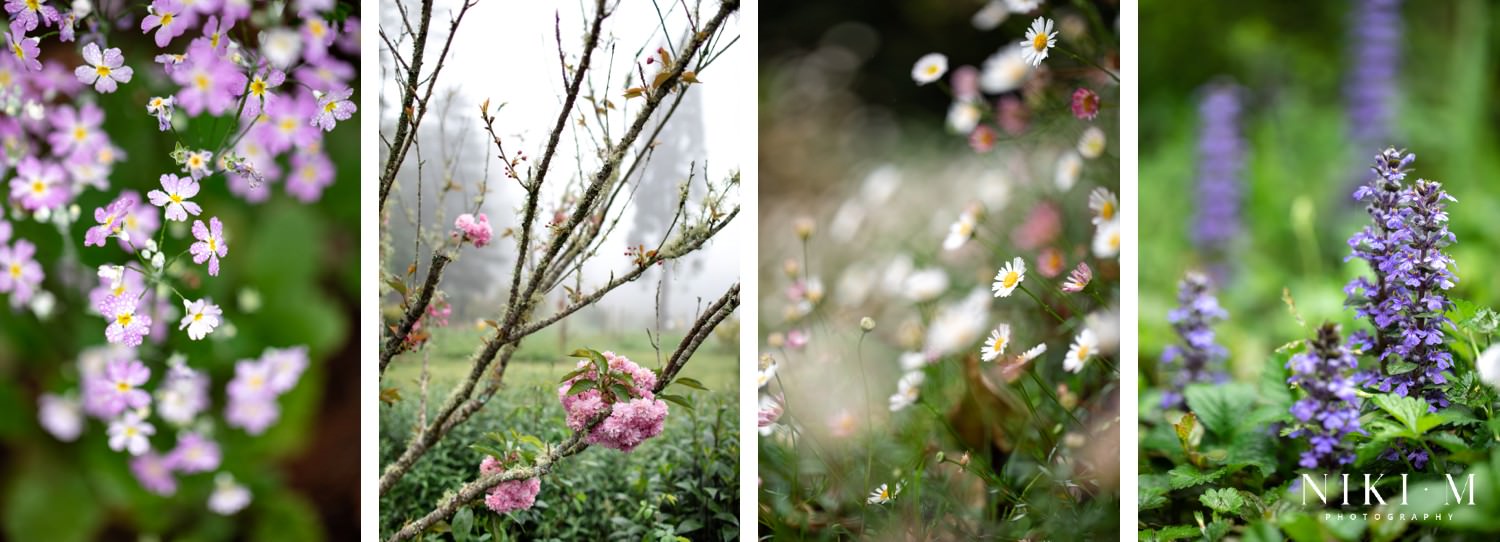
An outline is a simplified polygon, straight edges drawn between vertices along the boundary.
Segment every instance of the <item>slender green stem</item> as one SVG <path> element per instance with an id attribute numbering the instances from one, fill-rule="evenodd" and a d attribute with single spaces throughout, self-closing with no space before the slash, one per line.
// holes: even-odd
<path id="1" fill-rule="evenodd" d="M 1046 312 L 1058 320 L 1059 323 L 1063 323 L 1067 321 L 1055 312 L 1052 308 L 1041 300 L 1027 288 L 1023 285 L 1018 285 L 1018 288 L 1028 295 L 1030 297 L 1039 305 L 1046 310 Z"/>
<path id="2" fill-rule="evenodd" d="M 1060 400 L 1046 384 L 1040 378 L 1036 373 L 1036 369 L 1034 365 L 1032 368 L 1026 371 L 1041 389 L 1043 393 L 1062 409 L 1075 424 L 1081 428 L 1085 425 L 1073 414 L 1072 410 L 1062 404 Z"/>
<path id="3" fill-rule="evenodd" d="M 1087 59 L 1080 55 L 1066 48 L 1059 46 L 1055 48 L 1075 59 L 1099 70 L 1110 76 L 1117 84 L 1121 82 L 1118 75 L 1104 67 L 1091 60 Z"/>

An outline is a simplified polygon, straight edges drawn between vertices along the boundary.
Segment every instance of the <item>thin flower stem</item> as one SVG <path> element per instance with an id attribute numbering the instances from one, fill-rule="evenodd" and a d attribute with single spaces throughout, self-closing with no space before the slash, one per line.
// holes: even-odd
<path id="1" fill-rule="evenodd" d="M 1120 79 L 1116 74 L 1093 61 L 1089 60 L 1074 52 L 1062 46 L 1055 47 L 1060 51 L 1079 61 L 1089 65 L 1109 75 L 1117 84 L 1120 83 Z"/>
<path id="2" fill-rule="evenodd" d="M 862 356 L 862 343 L 868 332 L 862 332 L 856 346 L 857 362 L 860 368 L 861 379 L 864 391 L 864 400 L 867 412 L 867 425 L 870 436 L 875 435 L 873 408 L 870 403 L 870 393 L 866 368 Z M 861 489 L 867 489 L 871 487 L 871 478 L 873 474 L 873 446 L 866 445 L 866 459 L 865 482 Z M 862 523 L 867 521 L 864 517 L 869 507 L 862 507 Z"/>
<path id="3" fill-rule="evenodd" d="M 1041 389 L 1043 393 L 1061 408 L 1062 408 L 1069 418 L 1081 428 L 1085 425 L 1072 413 L 1072 410 L 1063 405 L 1057 397 L 1047 385 L 1040 378 L 1036 373 L 1036 366 L 1033 365 L 1031 369 L 1026 371 Z"/>
<path id="4" fill-rule="evenodd" d="M 1059 323 L 1065 323 L 1066 319 L 1057 314 L 1050 306 L 1043 302 L 1027 288 L 1023 285 L 1018 285 L 1018 288 L 1028 295 L 1030 297 L 1039 305 L 1046 310 L 1046 312 L 1058 320 Z"/>

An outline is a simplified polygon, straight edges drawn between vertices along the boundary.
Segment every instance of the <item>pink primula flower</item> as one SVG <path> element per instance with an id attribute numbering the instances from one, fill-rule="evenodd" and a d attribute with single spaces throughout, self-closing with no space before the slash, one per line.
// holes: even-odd
<path id="1" fill-rule="evenodd" d="M 220 268 L 219 259 L 227 256 L 227 243 L 223 240 L 222 224 L 217 217 L 211 217 L 209 225 L 205 226 L 201 220 L 195 220 L 191 231 L 198 241 L 192 244 L 189 249 L 195 264 L 201 264 L 205 261 L 209 262 L 208 270 L 211 276 L 217 276 Z"/>
<path id="2" fill-rule="evenodd" d="M 35 247 L 30 241 L 18 240 L 11 246 L 0 245 L 0 293 L 9 293 L 11 306 L 18 307 L 29 301 L 41 284 L 44 277 L 43 269 L 33 258 L 35 254 Z M 9 228 L 8 223 L 4 227 Z"/>
<path id="3" fill-rule="evenodd" d="M 351 87 L 320 95 L 318 101 L 316 114 L 311 124 L 325 131 L 332 131 L 337 121 L 348 120 L 357 109 L 354 103 L 349 99 L 353 93 Z"/>
<path id="4" fill-rule="evenodd" d="M 143 33 L 149 33 L 152 29 L 156 29 L 155 42 L 158 47 L 166 47 L 172 39 L 183 34 L 187 29 L 190 23 L 190 17 L 181 3 L 177 0 L 154 0 L 149 7 L 149 14 L 142 19 L 140 27 Z"/>
<path id="5" fill-rule="evenodd" d="M 171 173 L 161 175 L 160 182 L 163 190 L 152 190 L 147 195 L 152 205 L 165 208 L 165 216 L 166 220 L 186 221 L 189 215 L 196 216 L 200 214 L 202 210 L 199 205 L 188 200 L 196 195 L 200 188 L 198 182 L 190 177 L 178 177 Z"/>
<path id="6" fill-rule="evenodd" d="M 94 43 L 90 43 L 84 47 L 82 52 L 86 65 L 77 67 L 74 72 L 79 81 L 84 84 L 93 85 L 96 91 L 103 93 L 113 93 L 118 87 L 117 83 L 127 83 L 132 79 L 133 69 L 128 66 L 124 66 L 124 59 L 119 48 L 108 48 L 101 53 L 99 46 Z"/>

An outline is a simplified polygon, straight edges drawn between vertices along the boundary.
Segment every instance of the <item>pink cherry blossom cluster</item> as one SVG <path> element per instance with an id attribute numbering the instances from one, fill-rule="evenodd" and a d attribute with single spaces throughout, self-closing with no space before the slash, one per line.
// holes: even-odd
<path id="1" fill-rule="evenodd" d="M 497 513 L 502 514 L 531 508 L 540 489 L 540 478 L 530 478 L 523 480 L 514 480 L 502 482 L 489 490 L 484 500 L 488 508 Z M 492 474 L 502 472 L 504 468 L 500 461 L 492 456 L 486 456 L 482 462 L 480 468 L 481 474 Z"/>
<path id="2" fill-rule="evenodd" d="M 476 248 L 481 248 L 487 245 L 491 240 L 493 232 L 485 214 L 480 212 L 477 216 L 467 213 L 458 216 L 455 222 L 455 236 L 462 236 L 461 242 L 465 240 L 472 242 Z"/>
<path id="3" fill-rule="evenodd" d="M 635 398 L 617 401 L 612 405 L 607 405 L 600 390 L 589 390 L 571 395 L 567 393 L 578 380 L 597 380 L 598 372 L 590 360 L 581 360 L 576 368 L 588 370 L 564 382 L 557 392 L 567 414 L 567 425 L 575 431 L 583 431 L 590 421 L 608 409 L 609 414 L 586 438 L 587 443 L 629 452 L 646 440 L 661 433 L 668 410 L 666 403 L 656 398 L 653 391 L 657 381 L 655 373 L 634 363 L 626 357 L 604 352 L 604 356 L 611 371 L 619 371 L 629 375 L 633 384 L 631 391 Z"/>

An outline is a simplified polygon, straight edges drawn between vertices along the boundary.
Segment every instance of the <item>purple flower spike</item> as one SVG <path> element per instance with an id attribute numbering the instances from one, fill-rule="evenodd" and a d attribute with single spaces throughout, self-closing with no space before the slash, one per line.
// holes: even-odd
<path id="1" fill-rule="evenodd" d="M 1163 407 L 1168 409 L 1181 407 L 1183 403 L 1183 391 L 1189 384 L 1223 380 L 1224 374 L 1215 367 L 1228 357 L 1228 351 L 1217 343 L 1211 325 L 1228 317 L 1211 292 L 1208 279 L 1200 273 L 1190 271 L 1179 284 L 1179 307 L 1170 311 L 1168 319 L 1184 344 L 1167 346 L 1160 358 L 1164 366 L 1181 368 L 1172 376 L 1172 389 L 1163 395 Z"/>
<path id="2" fill-rule="evenodd" d="M 1443 347 L 1443 326 L 1449 322 L 1443 312 L 1452 305 L 1444 292 L 1453 287 L 1457 279 L 1451 270 L 1455 262 L 1442 251 L 1457 240 L 1447 227 L 1447 202 L 1454 201 L 1437 182 L 1422 180 L 1406 183 L 1407 170 L 1416 156 L 1390 147 L 1376 157 L 1371 181 L 1354 192 L 1355 199 L 1366 202 L 1372 223 L 1350 237 L 1351 257 L 1366 261 L 1374 272 L 1374 278 L 1357 277 L 1346 286 L 1347 304 L 1355 309 L 1356 315 L 1371 322 L 1374 333 L 1357 332 L 1350 343 L 1380 360 L 1379 373 L 1366 376 L 1370 384 L 1383 392 L 1424 398 L 1434 411 L 1449 404 L 1440 386 L 1448 381 L 1444 373 L 1453 367 L 1453 355 Z M 1393 359 L 1416 365 L 1414 369 L 1393 374 L 1390 363 Z"/>
<path id="3" fill-rule="evenodd" d="M 1306 437 L 1310 448 L 1301 454 L 1300 466 L 1309 469 L 1332 469 L 1351 464 L 1355 458 L 1352 443 L 1344 442 L 1344 437 L 1351 433 L 1364 433 L 1359 421 L 1359 399 L 1356 394 L 1355 380 L 1352 375 L 1357 366 L 1355 358 L 1342 342 L 1337 325 L 1325 322 L 1319 329 L 1308 350 L 1291 357 L 1286 366 L 1291 372 L 1287 382 L 1303 390 L 1306 394 L 1289 409 L 1296 420 L 1293 431 L 1287 435 L 1294 438 Z"/>
<path id="4" fill-rule="evenodd" d="M 1197 203 L 1191 235 L 1194 245 L 1210 264 L 1210 271 L 1217 283 L 1225 284 L 1229 277 L 1228 270 L 1223 267 L 1230 244 L 1239 234 L 1241 229 L 1240 212 L 1245 145 L 1240 132 L 1239 122 L 1241 111 L 1239 88 L 1228 84 L 1217 84 L 1207 87 L 1199 105 L 1200 124 L 1197 151 Z"/>

